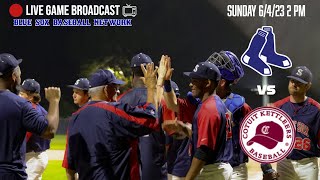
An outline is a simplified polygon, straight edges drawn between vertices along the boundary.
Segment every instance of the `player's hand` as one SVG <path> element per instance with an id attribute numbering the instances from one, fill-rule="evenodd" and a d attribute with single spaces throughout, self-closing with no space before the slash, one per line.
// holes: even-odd
<path id="1" fill-rule="evenodd" d="M 61 93 L 60 88 L 56 87 L 47 87 L 49 88 L 45 88 L 45 96 L 46 98 L 50 103 L 56 101 L 54 102 L 59 102 L 61 97 Z"/>
<path id="2" fill-rule="evenodd" d="M 167 56 L 166 59 L 165 63 L 166 69 L 166 73 L 164 79 L 165 80 L 171 80 L 171 79 L 173 72 L 173 70 L 175 69 L 171 68 L 171 58 Z"/>
<path id="3" fill-rule="evenodd" d="M 169 56 L 165 55 L 162 55 L 161 59 L 159 63 L 158 74 L 158 78 L 157 85 L 159 86 L 163 86 L 164 77 L 165 77 L 167 71 L 165 63 L 167 61 L 167 57 Z"/>
<path id="4" fill-rule="evenodd" d="M 275 170 L 274 171 L 263 175 L 263 180 L 278 180 L 278 179 L 280 176 Z"/>
<path id="5" fill-rule="evenodd" d="M 146 87 L 152 89 L 156 89 L 157 77 L 157 73 L 158 67 L 154 68 L 154 64 L 153 63 L 149 63 L 150 64 L 147 64 L 145 68 L 143 64 L 141 64 L 141 68 L 144 75 L 144 80 Z"/>
<path id="6" fill-rule="evenodd" d="M 181 140 L 186 138 L 188 136 L 186 134 L 178 132 L 176 132 L 171 135 L 174 139 Z"/>
<path id="7" fill-rule="evenodd" d="M 168 131 L 178 132 L 182 132 L 182 126 L 178 123 L 176 119 L 174 120 L 165 120 L 162 124 L 162 128 L 167 130 Z"/>

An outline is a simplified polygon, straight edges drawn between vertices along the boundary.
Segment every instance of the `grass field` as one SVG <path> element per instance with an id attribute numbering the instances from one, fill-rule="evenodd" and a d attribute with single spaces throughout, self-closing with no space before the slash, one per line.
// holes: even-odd
<path id="1" fill-rule="evenodd" d="M 67 179 L 66 176 L 65 170 L 62 166 L 62 161 L 60 160 L 49 160 L 48 165 L 46 169 L 43 174 L 42 179 L 45 180 L 63 180 Z M 55 137 L 56 138 L 52 139 L 50 146 L 50 150 L 63 150 L 65 149 L 66 141 L 66 136 L 64 135 L 55 135 Z"/>
<path id="2" fill-rule="evenodd" d="M 51 140 L 50 149 L 51 150 L 63 150 L 65 149 L 66 141 L 66 135 L 55 135 L 54 139 Z"/>
<path id="3" fill-rule="evenodd" d="M 66 174 L 65 169 L 60 165 L 62 165 L 62 161 L 58 160 L 49 160 L 48 166 L 47 167 L 43 174 L 42 179 L 45 180 L 66 180 Z"/>

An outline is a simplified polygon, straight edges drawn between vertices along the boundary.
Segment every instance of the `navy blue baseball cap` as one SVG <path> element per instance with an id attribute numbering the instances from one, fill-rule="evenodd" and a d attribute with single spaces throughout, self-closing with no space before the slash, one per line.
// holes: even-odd
<path id="1" fill-rule="evenodd" d="M 145 65 L 149 63 L 152 63 L 152 59 L 147 55 L 143 53 L 138 53 L 140 54 L 137 54 L 134 56 L 133 57 L 131 60 L 130 67 L 132 68 L 136 67 L 140 67 L 141 64 L 144 64 Z"/>
<path id="2" fill-rule="evenodd" d="M 34 79 L 25 79 L 22 84 L 21 87 L 22 90 L 28 91 L 32 93 L 40 93 L 40 84 Z"/>
<path id="3" fill-rule="evenodd" d="M 22 59 L 18 59 L 18 60 L 12 55 L 7 53 L 3 53 L 1 54 L 0 55 L 0 76 L 5 75 L 3 74 L 10 72 L 8 71 L 12 70 L 18 66 L 22 61 Z"/>
<path id="4" fill-rule="evenodd" d="M 177 84 L 173 81 L 171 79 L 170 84 L 171 82 L 171 86 L 174 91 L 176 95 L 176 96 L 180 96 L 179 88 Z"/>
<path id="5" fill-rule="evenodd" d="M 80 78 L 73 84 L 75 85 L 69 85 L 67 86 L 75 89 L 85 90 L 89 90 L 90 86 L 90 83 L 88 79 L 86 78 Z"/>
<path id="6" fill-rule="evenodd" d="M 108 70 L 105 70 L 99 69 L 89 77 L 89 79 L 91 87 L 104 86 L 102 85 L 116 84 L 120 85 L 125 83 L 124 81 L 117 79 L 116 78 L 112 72 Z"/>
<path id="7" fill-rule="evenodd" d="M 221 79 L 221 75 L 219 70 L 217 66 L 212 63 L 208 62 L 199 62 L 195 67 L 192 72 L 184 72 L 184 75 L 191 77 L 189 78 L 202 79 L 208 79 L 218 81 Z"/>
<path id="8" fill-rule="evenodd" d="M 296 80 L 304 84 L 307 84 L 312 82 L 312 74 L 310 70 L 305 66 L 299 66 L 295 68 L 292 71 L 290 76 L 287 76 L 288 78 Z"/>

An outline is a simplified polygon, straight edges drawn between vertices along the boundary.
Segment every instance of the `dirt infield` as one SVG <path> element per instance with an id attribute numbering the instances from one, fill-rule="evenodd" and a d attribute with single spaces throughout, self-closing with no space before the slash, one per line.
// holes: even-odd
<path id="1" fill-rule="evenodd" d="M 49 160 L 63 160 L 64 154 L 64 150 L 49 150 L 47 151 Z"/>

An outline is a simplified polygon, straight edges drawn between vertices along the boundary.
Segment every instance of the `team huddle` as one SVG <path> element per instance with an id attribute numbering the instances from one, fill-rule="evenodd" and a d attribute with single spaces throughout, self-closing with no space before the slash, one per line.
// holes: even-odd
<path id="1" fill-rule="evenodd" d="M 121 94 L 119 89 L 125 82 L 116 78 L 110 70 L 99 69 L 86 78 L 80 78 L 72 85 L 67 86 L 73 89 L 73 101 L 80 108 L 71 115 L 68 124 L 66 146 L 62 165 L 66 170 L 67 178 L 85 180 L 91 179 L 112 180 L 187 180 L 199 179 L 244 180 L 249 179 L 247 165 L 248 157 L 241 148 L 239 140 L 239 131 L 242 120 L 252 109 L 246 102 L 244 97 L 233 92 L 232 88 L 245 74 L 238 57 L 230 51 L 220 51 L 212 54 L 207 60 L 197 63 L 192 71 L 182 73 L 190 79 L 190 89 L 185 98 L 181 98 L 178 85 L 171 79 L 173 72 L 170 56 L 163 55 L 157 68 L 148 55 L 140 53 L 132 57 L 130 65 L 132 72 L 132 89 Z M 0 141 L 2 145 L 0 153 L 0 179 L 40 179 L 48 163 L 48 156 L 46 152 L 50 147 L 50 142 L 57 130 L 59 122 L 59 103 L 61 95 L 60 88 L 56 87 L 45 88 L 45 97 L 50 104 L 47 111 L 41 106 L 40 85 L 35 79 L 26 79 L 21 83 L 21 73 L 19 64 L 23 61 L 3 52 L 0 56 L 0 121 L 2 129 L 0 133 Z M 320 103 L 305 95 L 311 87 L 312 73 L 305 65 L 294 68 L 288 78 L 289 82 L 288 86 L 289 96 L 269 105 L 283 110 L 292 118 L 296 129 L 296 139 L 293 151 L 274 168 L 269 164 L 261 164 L 261 171 L 264 180 L 274 179 L 285 180 L 318 180 L 318 163 L 320 140 Z"/>

